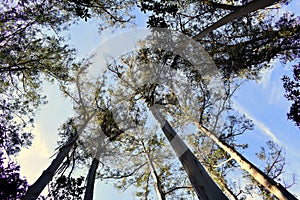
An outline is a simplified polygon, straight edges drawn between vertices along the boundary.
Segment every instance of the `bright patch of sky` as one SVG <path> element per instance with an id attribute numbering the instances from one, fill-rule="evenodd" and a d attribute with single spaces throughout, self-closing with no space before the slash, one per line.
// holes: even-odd
<path id="1" fill-rule="evenodd" d="M 255 129 L 239 137 L 239 141 L 242 142 L 249 143 L 249 147 L 243 154 L 251 161 L 258 164 L 259 162 L 252 152 L 259 152 L 261 146 L 264 146 L 266 141 L 271 140 L 285 148 L 286 152 L 286 164 L 284 176 L 288 178 L 294 173 L 298 181 L 300 177 L 300 154 L 296 153 L 300 142 L 299 130 L 291 121 L 287 121 L 286 113 L 289 110 L 290 104 L 284 96 L 284 91 L 282 85 L 281 77 L 285 74 L 290 74 L 289 72 L 291 68 L 287 70 L 277 63 L 273 68 L 265 71 L 260 82 L 250 81 L 246 82 L 238 91 L 235 95 L 234 105 L 240 112 L 253 121 L 255 125 Z M 300 196 L 300 184 L 298 183 L 289 190 Z"/>

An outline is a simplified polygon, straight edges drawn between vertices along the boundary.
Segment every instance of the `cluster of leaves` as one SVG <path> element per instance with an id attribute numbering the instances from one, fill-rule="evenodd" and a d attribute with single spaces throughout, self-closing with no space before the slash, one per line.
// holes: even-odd
<path id="1" fill-rule="evenodd" d="M 121 26 L 126 26 L 126 24 L 131 22 L 134 17 L 134 15 L 130 12 L 137 0 L 122 0 L 124 1 L 116 0 L 118 1 L 110 0 L 70 0 L 65 0 L 61 1 L 56 1 L 54 4 L 59 8 L 64 11 L 65 11 L 75 19 L 78 17 L 83 19 L 86 21 L 91 18 L 101 19 L 102 23 L 99 23 L 100 31 L 106 28 L 111 27 L 115 28 Z"/>
<path id="2" fill-rule="evenodd" d="M 275 10 L 289 3 L 289 1 L 278 1 L 279 5 L 268 8 L 263 12 L 259 10 L 248 14 L 237 19 L 233 20 L 219 28 L 212 31 L 207 35 L 198 39 L 214 60 L 218 68 L 222 71 L 223 75 L 227 80 L 236 77 L 244 77 L 250 79 L 258 79 L 262 68 L 270 67 L 270 62 L 275 59 L 279 59 L 284 62 L 291 61 L 299 58 L 300 47 L 299 44 L 300 39 L 299 34 L 300 30 L 299 17 L 289 13 L 278 14 Z M 141 11 L 153 12 L 148 21 L 148 26 L 155 27 L 167 27 L 192 37 L 200 33 L 208 27 L 217 22 L 229 14 L 234 13 L 252 1 L 241 0 L 239 1 L 178 1 L 175 2 L 166 0 L 158 2 L 154 1 L 147 1 L 140 6 Z M 294 103 L 288 116 L 290 119 L 295 118 L 299 113 Z M 256 4 L 260 4 L 257 0 Z"/>
<path id="3" fill-rule="evenodd" d="M 285 62 L 294 59 L 295 57 L 299 57 L 299 35 L 294 33 L 300 32 L 299 28 L 300 26 L 298 18 L 292 15 L 284 15 L 272 26 L 272 19 L 267 19 L 261 22 L 257 23 L 255 18 L 249 17 L 235 21 L 224 27 L 224 29 L 215 31 L 208 36 L 209 40 L 205 44 L 205 48 L 213 58 L 216 64 L 223 72 L 225 77 L 243 76 L 250 79 L 257 78 L 261 69 L 267 67 L 272 59 L 280 58 Z"/>
<path id="4" fill-rule="evenodd" d="M 84 184 L 84 177 L 80 176 L 82 177 L 74 178 L 63 175 L 56 179 L 56 181 L 51 183 L 50 186 L 50 192 L 47 197 L 47 199 L 68 200 L 75 199 L 73 198 L 80 200 L 82 199 L 82 195 L 85 187 Z"/>
<path id="5" fill-rule="evenodd" d="M 145 13 L 149 12 L 149 11 L 153 13 L 149 18 L 147 22 L 148 26 L 149 27 L 153 27 L 168 28 L 169 26 L 166 21 L 165 18 L 166 15 L 172 15 L 174 18 L 178 11 L 178 7 L 177 4 L 169 1 L 161 1 L 149 0 L 145 0 L 147 1 L 142 1 L 138 7 L 140 7 L 140 10 Z"/>
<path id="6" fill-rule="evenodd" d="M 1 150 L 6 152 L 9 155 L 13 155 L 19 152 L 22 147 L 31 145 L 32 134 L 28 131 L 24 130 L 27 125 L 33 123 L 33 118 L 30 117 L 31 111 L 32 111 L 30 107 L 26 101 L 21 101 L 17 99 L 11 102 L 4 99 L 0 99 L 2 112 L 0 114 L 0 146 Z M 19 117 L 27 114 L 26 119 L 25 120 L 23 116 L 22 118 Z"/>
<path id="7" fill-rule="evenodd" d="M 299 19 L 293 15 L 285 14 L 278 18 L 274 12 L 266 12 L 270 14 L 262 14 L 258 11 L 233 21 L 216 30 L 212 31 L 209 35 L 199 40 L 214 59 L 215 63 L 223 72 L 225 77 L 229 77 L 239 75 L 245 76 L 248 78 L 256 78 L 260 69 L 268 65 L 271 59 L 280 58 L 286 61 L 299 56 L 299 23 Z M 148 22 L 149 26 L 157 26 L 157 23 L 150 24 L 152 18 L 157 17 L 158 21 L 162 21 L 164 26 L 181 32 L 191 37 L 199 33 L 207 27 L 245 4 L 249 1 L 236 1 L 226 4 L 218 3 L 211 1 L 188 1 L 185 3 L 179 3 L 175 4 L 180 11 L 173 12 L 174 16 L 165 14 L 169 12 L 169 7 L 160 6 L 159 10 L 151 0 L 151 6 L 145 3 L 140 9 L 145 10 L 153 11 L 155 15 L 150 17 Z M 274 22 L 274 18 L 279 20 Z M 163 5 L 169 5 L 167 2 Z"/>
<path id="8" fill-rule="evenodd" d="M 1 109 L 0 113 L 1 117 L 1 147 L 10 155 L 19 152 L 21 147 L 31 144 L 30 124 L 32 126 L 36 108 L 41 104 L 46 103 L 45 97 L 41 95 L 42 84 L 44 78 L 50 81 L 57 80 L 60 82 L 66 82 L 72 79 L 69 74 L 73 60 L 74 51 L 64 44 L 62 38 L 58 38 L 45 33 L 52 31 L 59 31 L 62 24 L 68 20 L 67 16 L 62 15 L 62 13 L 49 2 L 44 2 L 36 0 L 32 1 L 27 1 L 23 0 L 17 2 L 1 1 L 0 34 L 0 54 L 1 58 L 0 67 L 0 83 Z"/>
<path id="9" fill-rule="evenodd" d="M 294 65 L 293 73 L 294 75 L 293 76 L 294 80 L 290 80 L 292 79 L 287 76 L 284 76 L 282 79 L 284 88 L 286 93 L 285 92 L 285 97 L 290 101 L 292 101 L 292 105 L 291 105 L 289 113 L 287 115 L 290 120 L 294 121 L 295 125 L 299 127 L 300 128 L 300 83 L 300 62 L 298 65 Z"/>
<path id="10" fill-rule="evenodd" d="M 184 175 L 184 171 L 178 164 L 178 162 L 172 162 L 172 160 L 176 159 L 167 146 L 166 142 L 160 131 L 155 128 L 141 127 L 140 128 L 127 131 L 119 137 L 115 144 L 118 148 L 113 158 L 110 159 L 105 162 L 103 167 L 100 171 L 99 175 L 101 179 L 107 180 L 116 179 L 113 181 L 116 188 L 123 191 L 132 186 L 136 187 L 136 191 L 135 194 L 138 199 L 153 198 L 158 195 L 155 187 L 161 187 L 160 195 L 166 198 L 166 196 L 178 196 L 187 197 L 192 194 L 191 187 Z"/>
<path id="11" fill-rule="evenodd" d="M 284 182 L 285 184 L 285 179 L 287 179 L 287 177 L 283 177 L 282 175 L 284 168 L 286 164 L 285 158 L 285 154 L 284 149 L 272 141 L 268 141 L 265 147 L 261 147 L 261 148 L 260 152 L 256 153 L 256 155 L 261 161 L 265 163 L 264 166 L 265 166 L 263 170 L 268 176 L 275 180 L 279 182 Z M 270 200 L 275 198 L 277 198 L 263 187 L 263 186 L 256 184 L 252 186 L 252 191 L 257 191 L 257 193 L 261 195 L 264 199 Z M 249 178 L 253 181 L 254 181 L 252 178 L 248 177 Z M 294 184 L 294 182 L 289 186 L 289 187 Z M 284 186 L 287 187 L 287 185 Z"/>
<path id="12" fill-rule="evenodd" d="M 0 198 L 4 200 L 19 199 L 24 195 L 27 189 L 28 185 L 26 179 L 20 177 L 20 166 L 11 161 L 5 161 L 5 159 L 2 152 L 0 152 Z"/>

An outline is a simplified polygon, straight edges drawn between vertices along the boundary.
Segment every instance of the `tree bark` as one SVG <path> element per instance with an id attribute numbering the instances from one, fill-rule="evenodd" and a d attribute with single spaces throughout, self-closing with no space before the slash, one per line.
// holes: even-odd
<path id="1" fill-rule="evenodd" d="M 80 128 L 77 133 L 77 135 L 73 137 L 64 145 L 60 148 L 58 154 L 47 169 L 43 171 L 42 175 L 39 177 L 33 185 L 29 186 L 28 190 L 25 195 L 20 199 L 24 200 L 30 200 L 37 199 L 40 194 L 44 189 L 49 182 L 51 181 L 55 174 L 55 173 L 74 145 L 83 131 L 86 127 L 91 118 L 95 115 L 93 113 Z"/>
<path id="2" fill-rule="evenodd" d="M 154 185 L 158 199 L 159 200 L 166 200 L 166 195 L 164 191 L 163 190 L 162 184 L 159 178 L 155 169 L 155 167 L 153 163 L 152 159 L 143 142 L 142 143 L 147 159 L 148 163 L 150 169 L 151 175 L 154 180 Z"/>
<path id="3" fill-rule="evenodd" d="M 102 148 L 102 144 L 100 142 L 99 145 L 98 145 L 95 157 L 94 157 L 87 176 L 87 183 L 84 198 L 84 200 L 93 200 L 94 188 L 96 173 L 97 170 L 99 165 L 99 159 Z"/>
<path id="4" fill-rule="evenodd" d="M 154 106 L 150 108 L 150 109 L 155 119 L 159 122 L 164 133 L 171 145 L 176 154 L 183 166 L 196 193 L 200 200 L 214 200 L 218 199 L 219 200 L 228 199 L 221 190 L 215 183 L 208 174 L 205 169 L 198 160 L 195 156 L 181 139 L 174 130 L 169 123 L 162 115 L 158 109 Z"/>
<path id="5" fill-rule="evenodd" d="M 198 34 L 193 37 L 194 40 L 198 40 L 214 30 L 232 21 L 248 14 L 254 11 L 265 8 L 279 2 L 279 0 L 253 0 L 253 1 L 237 9 L 233 12 L 227 15 L 218 21 L 208 27 L 202 31 Z"/>
<path id="6" fill-rule="evenodd" d="M 289 192 L 279 183 L 278 183 L 272 179 L 243 156 L 229 145 L 223 141 L 219 139 L 216 135 L 209 131 L 198 123 L 195 123 L 199 130 L 205 134 L 205 135 L 211 139 L 218 145 L 234 159 L 238 162 L 242 169 L 248 172 L 256 181 L 262 185 L 271 193 L 275 195 L 278 199 L 283 200 L 296 200 L 298 199 Z"/>

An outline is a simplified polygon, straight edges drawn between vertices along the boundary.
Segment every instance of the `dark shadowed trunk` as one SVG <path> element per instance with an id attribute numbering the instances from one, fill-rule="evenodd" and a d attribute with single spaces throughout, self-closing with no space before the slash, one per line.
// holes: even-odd
<path id="1" fill-rule="evenodd" d="M 47 169 L 43 171 L 42 175 L 38 178 L 34 184 L 29 187 L 27 192 L 22 198 L 22 200 L 30 200 L 37 199 L 40 194 L 53 178 L 55 174 L 55 173 L 74 145 L 83 131 L 86 127 L 91 119 L 94 115 L 93 113 L 78 130 L 76 135 L 70 139 L 67 143 L 60 148 L 58 154 Z"/>
<path id="2" fill-rule="evenodd" d="M 99 159 L 101 152 L 102 148 L 102 144 L 100 140 L 98 145 L 97 150 L 95 157 L 94 157 L 91 165 L 88 172 L 87 179 L 86 189 L 85 191 L 84 200 L 92 200 L 93 198 L 94 188 L 96 173 L 97 170 L 99 165 Z"/>

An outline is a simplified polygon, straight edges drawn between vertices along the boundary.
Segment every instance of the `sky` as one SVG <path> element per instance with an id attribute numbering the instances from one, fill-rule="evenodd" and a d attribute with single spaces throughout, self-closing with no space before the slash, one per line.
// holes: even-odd
<path id="1" fill-rule="evenodd" d="M 300 154 L 298 153 L 300 141 L 299 129 L 295 127 L 291 121 L 287 121 L 286 114 L 289 109 L 290 104 L 283 95 L 284 91 L 282 87 L 281 77 L 285 74 L 291 74 L 290 68 L 286 68 L 277 63 L 274 67 L 264 72 L 262 78 L 259 82 L 249 81 L 243 84 L 235 95 L 234 101 L 234 105 L 237 110 L 253 121 L 255 125 L 255 129 L 239 137 L 237 141 L 251 144 L 248 149 L 241 153 L 252 162 L 260 164 L 254 153 L 259 151 L 261 146 L 264 146 L 266 141 L 271 140 L 284 147 L 286 151 L 286 159 L 285 178 L 289 179 L 294 172 L 298 182 L 290 191 L 300 197 Z M 57 132 L 58 127 L 70 116 L 72 116 L 72 102 L 66 99 L 59 91 L 57 86 L 52 84 L 46 84 L 43 89 L 47 95 L 49 103 L 41 107 L 37 117 L 35 127 L 33 131 L 35 136 L 32 146 L 28 149 L 23 149 L 18 157 L 18 161 L 21 166 L 21 174 L 27 177 L 29 183 L 33 183 L 42 172 L 51 162 L 58 137 Z M 88 22 L 81 22 L 76 26 L 72 26 L 70 34 L 71 37 L 70 44 L 78 50 L 79 57 L 84 57 L 89 55 L 97 49 L 102 42 L 113 36 L 110 32 L 105 32 L 100 35 L 97 32 L 97 21 L 93 20 Z M 109 184 L 104 184 L 97 180 L 95 188 L 95 199 L 121 199 L 128 200 L 133 198 L 131 190 L 122 193 L 116 190 Z M 300 1 L 294 0 L 288 9 L 299 14 Z M 141 22 L 136 28 L 144 27 Z"/>

